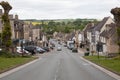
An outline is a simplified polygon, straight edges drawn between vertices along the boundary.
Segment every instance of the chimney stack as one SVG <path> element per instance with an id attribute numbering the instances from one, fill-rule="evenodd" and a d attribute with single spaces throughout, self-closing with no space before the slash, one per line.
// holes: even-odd
<path id="1" fill-rule="evenodd" d="M 9 19 L 13 19 L 13 15 L 11 13 L 9 16 Z"/>
<path id="2" fill-rule="evenodd" d="M 15 16 L 16 21 L 17 20 L 19 19 L 17 13 Z"/>

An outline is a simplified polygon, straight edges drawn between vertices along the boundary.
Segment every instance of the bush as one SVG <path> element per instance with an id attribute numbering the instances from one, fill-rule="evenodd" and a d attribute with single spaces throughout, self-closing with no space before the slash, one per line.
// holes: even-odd
<path id="1" fill-rule="evenodd" d="M 89 56 L 89 52 L 87 52 L 83 54 L 85 55 L 83 56 Z"/>
<path id="2" fill-rule="evenodd" d="M 0 51 L 0 57 L 12 58 L 15 57 L 20 57 L 20 55 L 11 53 L 7 51 Z"/>
<path id="3" fill-rule="evenodd" d="M 89 48 L 86 48 L 87 51 L 89 51 Z"/>

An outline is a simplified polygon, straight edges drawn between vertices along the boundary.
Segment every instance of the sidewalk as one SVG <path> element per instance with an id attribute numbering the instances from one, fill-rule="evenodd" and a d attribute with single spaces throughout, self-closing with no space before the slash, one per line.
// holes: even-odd
<path id="1" fill-rule="evenodd" d="M 79 50 L 79 52 L 83 54 L 86 50 L 87 49 L 81 48 L 77 49 Z"/>

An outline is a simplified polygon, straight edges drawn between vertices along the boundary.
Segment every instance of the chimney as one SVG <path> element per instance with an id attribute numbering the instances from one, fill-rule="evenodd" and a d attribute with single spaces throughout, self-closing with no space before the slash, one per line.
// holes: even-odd
<path id="1" fill-rule="evenodd" d="M 17 13 L 15 16 L 16 21 L 17 20 L 19 19 Z"/>
<path id="2" fill-rule="evenodd" d="M 13 15 L 11 13 L 9 16 L 9 19 L 13 19 Z"/>

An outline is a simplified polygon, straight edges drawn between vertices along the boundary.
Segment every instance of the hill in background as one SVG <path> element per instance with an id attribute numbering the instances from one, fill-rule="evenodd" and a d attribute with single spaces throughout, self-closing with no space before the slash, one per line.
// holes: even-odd
<path id="1" fill-rule="evenodd" d="M 46 20 L 39 20 L 33 19 L 29 19 L 27 20 L 23 20 L 26 22 L 33 22 L 31 23 L 35 26 L 39 26 L 41 28 L 42 26 L 43 32 L 44 32 L 48 34 L 52 34 L 51 35 L 56 31 L 59 32 L 68 33 L 72 32 L 74 30 L 83 30 L 84 27 L 89 23 L 94 22 L 92 23 L 97 23 L 99 22 L 95 19 L 60 19 Z"/>

